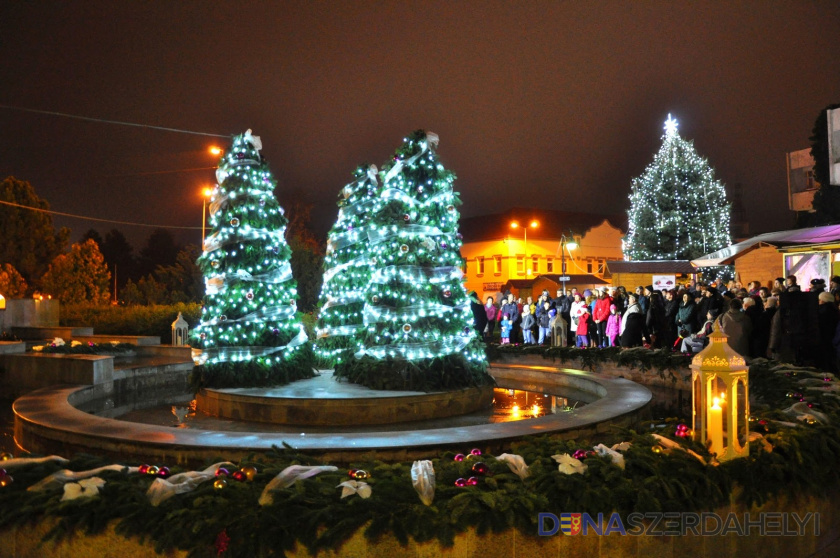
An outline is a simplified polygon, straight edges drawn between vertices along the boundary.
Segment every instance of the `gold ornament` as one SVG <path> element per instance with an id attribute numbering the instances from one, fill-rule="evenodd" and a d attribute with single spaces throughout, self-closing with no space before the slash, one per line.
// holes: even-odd
<path id="1" fill-rule="evenodd" d="M 226 488 L 228 483 L 227 482 L 224 478 L 218 478 L 214 481 L 213 485 L 214 489 L 219 490 Z"/>
<path id="2" fill-rule="evenodd" d="M 246 466 L 241 468 L 241 471 L 245 474 L 247 481 L 253 481 L 258 471 L 257 471 L 256 467 L 252 466 Z"/>

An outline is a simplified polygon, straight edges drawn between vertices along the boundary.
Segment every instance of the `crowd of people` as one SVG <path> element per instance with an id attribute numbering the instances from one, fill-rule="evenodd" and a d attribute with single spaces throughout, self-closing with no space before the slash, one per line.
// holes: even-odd
<path id="1" fill-rule="evenodd" d="M 828 286 L 823 279 L 813 279 L 807 289 L 798 286 L 796 276 L 774 280 L 773 286 L 764 286 L 755 280 L 745 287 L 733 280 L 726 284 L 691 282 L 676 289 L 657 290 L 650 286 L 638 286 L 631 292 L 622 286 L 580 291 L 574 287 L 566 294 L 559 290 L 553 298 L 546 289 L 535 301 L 532 297 L 521 298 L 507 292 L 488 297 L 483 305 L 476 299 L 472 300 L 476 329 L 488 343 L 495 340 L 494 333 L 498 324 L 502 345 L 511 343 L 569 345 L 585 348 L 624 347 L 646 346 L 690 353 L 699 352 L 708 342 L 708 338 L 717 323 L 733 349 L 747 358 L 766 357 L 804 365 L 813 365 L 829 371 L 837 371 L 840 358 L 840 276 L 832 277 Z"/>

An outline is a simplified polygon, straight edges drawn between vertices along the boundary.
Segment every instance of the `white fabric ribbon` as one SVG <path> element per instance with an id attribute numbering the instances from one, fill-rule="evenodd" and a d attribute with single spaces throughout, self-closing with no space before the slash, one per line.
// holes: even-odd
<path id="1" fill-rule="evenodd" d="M 394 279 L 399 279 L 402 283 L 413 284 L 427 281 L 434 284 L 441 283 L 450 280 L 460 282 L 463 277 L 463 272 L 459 267 L 454 266 L 427 267 L 412 265 L 390 265 L 379 269 L 371 275 L 370 283 L 385 284 L 390 282 Z"/>
<path id="2" fill-rule="evenodd" d="M 529 476 L 530 474 L 529 468 L 525 462 L 523 457 L 519 455 L 505 453 L 496 457 L 497 460 L 506 463 L 512 472 L 518 475 L 523 480 Z"/>
<path id="3" fill-rule="evenodd" d="M 417 358 L 429 358 L 446 354 L 451 354 L 459 352 L 465 348 L 473 335 L 469 336 L 461 336 L 435 341 L 418 343 L 414 342 L 395 343 L 388 345 L 376 345 L 361 349 L 355 353 L 356 358 L 360 358 L 366 354 L 378 358 L 384 358 L 390 356 L 399 356 L 406 359 Z"/>
<path id="4" fill-rule="evenodd" d="M 612 462 L 620 468 L 623 469 L 625 468 L 625 463 L 624 456 L 619 452 L 607 447 L 603 444 L 597 444 L 593 449 L 601 456 L 607 456 L 611 458 Z"/>
<path id="5" fill-rule="evenodd" d="M 147 491 L 146 495 L 152 505 L 156 506 L 175 495 L 190 492 L 202 483 L 214 478 L 218 469 L 224 466 L 236 466 L 232 463 L 228 462 L 219 462 L 209 467 L 202 471 L 191 471 L 174 475 L 166 479 L 160 478 L 156 478 Z"/>
<path id="6" fill-rule="evenodd" d="M 434 498 L 436 481 L 434 468 L 432 462 L 428 460 L 414 461 L 411 470 L 411 475 L 412 483 L 415 489 L 424 505 L 429 506 L 433 503 Z"/>
<path id="7" fill-rule="evenodd" d="M 424 141 L 421 141 L 421 151 L 404 161 L 399 159 L 392 168 L 387 173 L 384 179 L 384 183 L 388 183 L 390 180 L 401 172 L 404 166 L 411 166 L 423 155 L 428 151 L 430 145 L 437 147 L 439 140 L 438 135 L 432 132 L 426 132 L 426 137 Z"/>
<path id="8" fill-rule="evenodd" d="M 292 465 L 284 469 L 273 479 L 268 484 L 263 491 L 258 502 L 260 506 L 271 505 L 273 502 L 273 492 L 282 488 L 287 488 L 299 480 L 303 480 L 324 472 L 333 472 L 339 469 L 334 466 L 310 466 Z"/>
<path id="9" fill-rule="evenodd" d="M 76 472 L 69 470 L 63 470 L 55 472 L 32 486 L 28 487 L 27 491 L 36 492 L 53 489 L 61 487 L 68 482 L 73 482 L 93 477 L 104 471 L 124 471 L 128 473 L 134 473 L 138 472 L 138 467 L 127 467 L 118 464 L 114 464 L 85 471 Z"/>
<path id="10" fill-rule="evenodd" d="M 298 334 L 288 344 L 284 345 L 267 347 L 263 346 L 245 346 L 210 348 L 202 349 L 192 348 L 191 353 L 193 361 L 197 365 L 202 365 L 211 360 L 215 362 L 222 362 L 244 360 L 248 360 L 270 355 L 279 352 L 288 348 L 294 348 L 307 342 L 308 338 L 304 329 L 301 327 Z"/>
<path id="11" fill-rule="evenodd" d="M 37 458 L 14 458 L 0 462 L 0 467 L 9 470 L 15 469 L 21 467 L 35 465 L 55 461 L 61 464 L 65 464 L 69 462 L 67 459 L 56 455 Z"/>
<path id="12" fill-rule="evenodd" d="M 371 244 L 376 245 L 395 237 L 408 239 L 414 236 L 442 236 L 447 234 L 438 228 L 424 225 L 408 224 L 410 225 L 393 225 L 382 230 L 377 229 L 373 229 L 368 232 L 368 236 Z"/>

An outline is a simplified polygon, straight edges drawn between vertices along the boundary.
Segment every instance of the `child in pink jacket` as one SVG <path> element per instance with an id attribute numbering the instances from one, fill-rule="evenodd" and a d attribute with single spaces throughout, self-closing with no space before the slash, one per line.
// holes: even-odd
<path id="1" fill-rule="evenodd" d="M 607 320 L 605 332 L 608 342 L 608 346 L 611 347 L 618 346 L 618 338 L 620 331 L 621 319 L 621 315 L 617 313 L 617 309 L 614 304 L 610 306 L 610 314 Z"/>

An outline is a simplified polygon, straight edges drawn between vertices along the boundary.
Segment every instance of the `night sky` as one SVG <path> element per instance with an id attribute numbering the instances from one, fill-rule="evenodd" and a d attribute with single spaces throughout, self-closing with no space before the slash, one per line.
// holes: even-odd
<path id="1" fill-rule="evenodd" d="M 663 123 L 670 112 L 726 185 L 742 184 L 751 234 L 792 227 L 793 215 L 787 208 L 785 152 L 809 147 L 813 123 L 822 107 L 840 100 L 840 1 L 784 2 L 582 2 L 112 2 L 62 2 L 5 2 L 0 11 L 0 105 L 227 136 L 253 129 L 278 181 L 277 198 L 287 208 L 294 200 L 315 204 L 312 224 L 323 237 L 337 215 L 335 200 L 357 164 L 386 162 L 408 132 L 423 127 L 440 135 L 439 156 L 457 175 L 464 217 L 496 212 L 513 205 L 605 213 L 626 212 L 631 179 L 641 173 L 660 147 Z M 201 228 L 201 187 L 214 181 L 213 170 L 173 172 L 216 165 L 205 149 L 226 139 L 73 119 L 0 107 L 0 174 L 29 181 L 54 210 L 111 220 Z M 122 230 L 137 249 L 153 229 L 56 217 L 55 224 L 71 227 L 74 242 L 89 228 Z M 200 231 L 174 231 L 180 240 L 200 244 Z"/>

